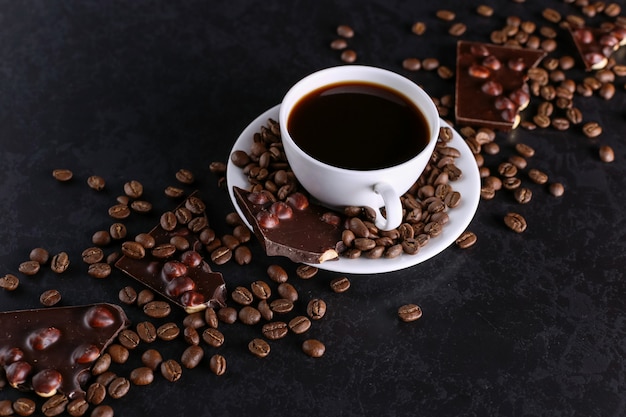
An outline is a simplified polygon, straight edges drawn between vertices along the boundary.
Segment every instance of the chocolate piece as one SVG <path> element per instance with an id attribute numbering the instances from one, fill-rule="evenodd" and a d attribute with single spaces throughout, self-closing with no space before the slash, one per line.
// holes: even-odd
<path id="1" fill-rule="evenodd" d="M 0 367 L 4 368 L 7 380 L 12 387 L 20 389 L 31 389 L 41 396 L 48 397 L 60 392 L 72 399 L 86 394 L 81 387 L 90 376 L 89 370 L 94 362 L 106 348 L 129 323 L 124 311 L 118 305 L 102 303 L 90 305 L 70 307 L 60 307 L 4 312 L 0 313 Z"/>
<path id="2" fill-rule="evenodd" d="M 131 256 L 125 255 L 116 262 L 115 266 L 130 276 L 183 308 L 189 313 L 202 310 L 208 307 L 220 307 L 225 305 L 226 287 L 221 273 L 213 272 L 208 264 L 200 254 L 203 246 L 199 239 L 199 235 L 204 228 L 195 232 L 191 230 L 198 224 L 208 224 L 204 210 L 203 203 L 197 197 L 197 193 L 193 193 L 176 210 L 184 208 L 184 212 L 191 217 L 183 224 L 177 222 L 174 216 L 171 224 L 163 221 L 149 232 L 155 242 L 154 248 L 145 250 L 145 254 L 139 259 Z M 188 241 L 189 247 L 181 255 L 170 242 L 173 237 L 183 237 Z M 183 274 L 168 273 L 168 269 L 173 266 L 184 269 Z M 169 230 L 163 228 L 164 223 Z"/>
<path id="3" fill-rule="evenodd" d="M 615 25 L 608 25 L 601 28 L 581 27 L 568 26 L 569 32 L 580 55 L 587 71 L 598 70 L 604 68 L 608 63 L 608 58 L 622 45 L 626 44 L 626 29 Z"/>
<path id="4" fill-rule="evenodd" d="M 526 82 L 528 78 L 527 72 L 530 68 L 535 67 L 546 54 L 545 51 L 501 46 L 477 42 L 463 41 L 458 41 L 457 45 L 456 94 L 455 104 L 456 122 L 461 125 L 482 126 L 494 129 L 508 131 L 516 127 L 520 119 L 519 114 L 528 104 L 530 100 L 530 94 Z"/>
<path id="5" fill-rule="evenodd" d="M 299 193 L 292 194 L 285 202 L 275 202 L 265 196 L 264 192 L 253 193 L 234 186 L 234 193 L 239 205 L 268 256 L 284 256 L 297 263 L 320 263 L 338 258 L 337 245 L 341 240 L 343 218 L 338 214 L 324 207 L 308 202 L 307 197 Z"/>

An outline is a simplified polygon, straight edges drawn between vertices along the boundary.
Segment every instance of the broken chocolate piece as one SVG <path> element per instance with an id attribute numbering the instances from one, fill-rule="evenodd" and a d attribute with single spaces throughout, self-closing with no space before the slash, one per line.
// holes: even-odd
<path id="1" fill-rule="evenodd" d="M 118 305 L 102 303 L 84 306 L 62 307 L 4 312 L 0 313 L 0 368 L 4 369 L 7 381 L 13 388 L 34 390 L 40 396 L 49 397 L 59 392 L 70 398 L 76 398 L 86 393 L 81 387 L 90 376 L 89 370 L 94 362 L 106 348 L 129 323 L 124 312 Z"/>
<path id="2" fill-rule="evenodd" d="M 268 256 L 284 256 L 298 263 L 309 263 L 314 264 L 338 259 L 337 246 L 341 239 L 343 219 L 340 215 L 324 207 L 311 203 L 305 195 L 300 193 L 295 193 L 288 197 L 285 202 L 279 201 L 274 201 L 263 192 L 250 192 L 237 187 L 233 187 L 235 196 L 241 209 Z"/>
<path id="3" fill-rule="evenodd" d="M 519 122 L 519 112 L 526 108 L 530 100 L 530 92 L 526 82 L 528 78 L 527 71 L 536 66 L 546 54 L 544 51 L 502 46 L 477 42 L 463 41 L 458 41 L 457 46 L 456 94 L 455 104 L 456 122 L 460 125 L 480 126 L 507 131 L 516 127 Z"/>
<path id="4" fill-rule="evenodd" d="M 208 223 L 205 213 L 205 206 L 195 192 L 190 196 L 169 216 L 162 216 L 161 222 L 148 233 L 154 238 L 155 244 L 152 249 L 146 249 L 144 254 L 137 256 L 130 253 L 125 255 L 116 262 L 115 266 L 130 276 L 183 308 L 189 313 L 202 310 L 208 307 L 225 307 L 226 289 L 222 274 L 213 271 L 200 253 L 203 246 L 199 238 L 200 233 L 207 227 Z M 187 241 L 189 247 L 182 251 L 178 250 L 172 242 L 172 238 L 179 241 L 182 239 Z"/>
<path id="5" fill-rule="evenodd" d="M 605 68 L 608 63 L 608 59 L 622 45 L 626 44 L 626 28 L 615 25 L 607 25 L 600 28 L 593 28 L 584 26 L 578 27 L 568 26 L 569 32 L 584 64 L 587 71 L 597 70 Z"/>

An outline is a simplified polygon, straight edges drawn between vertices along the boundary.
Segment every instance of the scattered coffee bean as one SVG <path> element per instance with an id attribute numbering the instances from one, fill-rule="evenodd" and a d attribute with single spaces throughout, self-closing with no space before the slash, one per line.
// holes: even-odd
<path id="1" fill-rule="evenodd" d="M 19 286 L 19 278 L 12 274 L 7 274 L 1 277 L 0 278 L 0 288 L 1 288 L 7 291 L 12 291 L 16 290 Z"/>
<path id="2" fill-rule="evenodd" d="M 95 406 L 103 402 L 106 396 L 106 387 L 98 382 L 93 382 L 88 388 L 86 394 L 86 401 Z"/>
<path id="3" fill-rule="evenodd" d="M 26 261 L 21 263 L 18 268 L 19 272 L 23 274 L 28 276 L 32 276 L 38 273 L 40 269 L 40 265 L 38 262 L 30 260 L 31 261 Z"/>
<path id="4" fill-rule="evenodd" d="M 456 240 L 455 242 L 457 246 L 463 249 L 469 248 L 475 244 L 477 240 L 477 237 L 473 232 L 469 231 L 464 231 Z"/>
<path id="5" fill-rule="evenodd" d="M 204 320 L 209 327 L 217 328 L 218 326 L 218 317 L 216 312 L 213 307 L 209 307 L 205 309 L 204 314 Z"/>
<path id="6" fill-rule="evenodd" d="M 267 269 L 267 273 L 270 279 L 275 282 L 279 283 L 286 282 L 288 278 L 288 275 L 286 271 L 281 266 L 277 265 L 270 265 Z"/>
<path id="7" fill-rule="evenodd" d="M 282 338 L 287 335 L 289 329 L 287 323 L 280 321 L 270 322 L 263 325 L 262 330 L 263 336 L 271 340 L 277 340 Z"/>
<path id="8" fill-rule="evenodd" d="M 521 215 L 517 213 L 511 212 L 505 215 L 504 220 L 506 226 L 515 232 L 520 233 L 524 232 L 527 228 L 527 224 L 525 218 Z"/>
<path id="9" fill-rule="evenodd" d="M 283 298 L 291 301 L 292 303 L 297 301 L 298 297 L 298 293 L 295 287 L 286 281 L 285 283 L 283 283 L 279 284 L 277 290 L 279 295 Z"/>
<path id="10" fill-rule="evenodd" d="M 437 69 L 439 66 L 439 60 L 436 58 L 430 57 L 422 60 L 422 67 L 424 70 L 431 71 Z"/>
<path id="11" fill-rule="evenodd" d="M 88 266 L 88 275 L 89 275 L 95 278 L 102 279 L 108 277 L 111 273 L 112 269 L 109 263 L 102 262 L 98 262 Z"/>
<path id="12" fill-rule="evenodd" d="M 133 287 L 129 286 L 126 286 L 119 291 L 118 296 L 119 300 L 123 303 L 129 305 L 134 304 L 137 299 L 137 295 L 136 291 Z"/>
<path id="13" fill-rule="evenodd" d="M 234 257 L 235 261 L 238 265 L 245 265 L 249 264 L 252 260 L 252 253 L 248 247 L 246 246 L 239 246 L 235 249 L 234 253 Z"/>
<path id="14" fill-rule="evenodd" d="M 309 330 L 311 326 L 311 322 L 308 317 L 302 316 L 297 316 L 289 321 L 288 326 L 291 331 L 296 334 L 300 334 L 304 333 Z"/>
<path id="15" fill-rule="evenodd" d="M 204 356 L 204 350 L 200 346 L 196 345 L 191 345 L 185 349 L 182 354 L 181 358 L 181 362 L 184 367 L 188 369 L 192 369 L 198 366 L 202 360 Z"/>
<path id="16" fill-rule="evenodd" d="M 354 50 L 350 49 L 344 49 L 340 57 L 343 62 L 347 63 L 351 63 L 355 62 L 357 58 L 357 54 Z"/>
<path id="17" fill-rule="evenodd" d="M 128 329 L 123 329 L 118 336 L 118 340 L 120 344 L 124 347 L 128 349 L 135 349 L 139 344 L 141 340 L 136 332 L 132 330 Z"/>
<path id="18" fill-rule="evenodd" d="M 561 197 L 564 193 L 565 190 L 563 184 L 558 182 L 556 182 L 549 185 L 549 192 L 555 197 Z"/>
<path id="19" fill-rule="evenodd" d="M 421 60 L 417 58 L 407 58 L 403 60 L 402 65 L 404 69 L 411 71 L 417 71 L 421 69 Z"/>
<path id="20" fill-rule="evenodd" d="M 130 216 L 130 210 L 128 206 L 129 205 L 121 204 L 117 204 L 115 205 L 110 207 L 108 211 L 109 216 L 115 219 L 121 220 L 126 218 Z"/>
<path id="21" fill-rule="evenodd" d="M 218 330 L 214 328 L 208 328 L 203 331 L 202 336 L 203 340 L 209 345 L 213 347 L 217 347 L 221 346 L 224 342 L 225 338 L 223 334 Z"/>
<path id="22" fill-rule="evenodd" d="M 418 305 L 414 304 L 407 304 L 398 308 L 398 313 L 397 311 L 398 316 L 402 321 L 406 322 L 410 322 L 418 320 L 422 315 L 422 310 Z"/>
<path id="23" fill-rule="evenodd" d="M 268 299 L 271 295 L 271 288 L 266 282 L 258 280 L 259 281 L 254 281 L 251 285 L 251 289 L 254 296 L 261 300 Z"/>
<path id="24" fill-rule="evenodd" d="M 189 326 L 185 326 L 183 330 L 183 336 L 185 341 L 190 345 L 198 345 L 200 341 L 200 336 L 198 332 L 195 327 Z"/>
<path id="25" fill-rule="evenodd" d="M 289 300 L 280 298 L 275 300 L 270 303 L 270 309 L 274 312 L 280 314 L 288 313 L 288 312 L 292 311 L 294 307 L 293 303 Z"/>
<path id="26" fill-rule="evenodd" d="M 601 145 L 599 148 L 599 157 L 602 162 L 608 163 L 613 162 L 615 158 L 613 148 L 607 145 Z"/>
<path id="27" fill-rule="evenodd" d="M 307 313 L 310 318 L 314 320 L 318 320 L 324 317 L 326 313 L 326 304 L 324 300 L 318 299 L 311 299 L 307 305 Z"/>
<path id="28" fill-rule="evenodd" d="M 334 278 L 330 283 L 331 290 L 337 293 L 342 293 L 346 291 L 350 288 L 351 283 L 347 277 L 337 277 L 339 278 Z"/>
<path id="29" fill-rule="evenodd" d="M 4 399 L 6 400 L 0 400 L 0 416 L 9 416 L 13 414 L 14 412 L 12 405 L 12 401 L 8 399 Z"/>
<path id="30" fill-rule="evenodd" d="M 582 130 L 585 136 L 589 138 L 594 138 L 600 136 L 602 133 L 602 127 L 596 122 L 588 122 L 583 125 Z"/>
<path id="31" fill-rule="evenodd" d="M 190 185 L 191 183 L 192 185 L 195 180 L 195 176 L 190 170 L 186 169 L 180 169 L 176 172 L 175 176 L 178 181 L 184 184 Z"/>
<path id="32" fill-rule="evenodd" d="M 128 348 L 125 347 L 120 344 L 115 343 L 109 346 L 107 350 L 111 358 L 114 363 L 121 364 L 125 363 L 128 359 L 130 355 Z"/>
<path id="33" fill-rule="evenodd" d="M 162 340 L 169 341 L 173 340 L 178 337 L 180 333 L 180 329 L 177 324 L 172 322 L 168 322 L 170 323 L 165 323 L 158 327 L 156 331 L 157 336 Z"/>
<path id="34" fill-rule="evenodd" d="M 310 279 L 315 276 L 318 272 L 318 268 L 310 265 L 302 264 L 298 266 L 296 270 L 296 274 L 299 278 L 304 279 Z"/>
<path id="35" fill-rule="evenodd" d="M 89 177 L 88 176 L 87 182 L 88 186 L 94 190 L 99 191 L 103 190 L 105 186 L 106 183 L 103 177 L 97 175 L 93 175 Z"/>
<path id="36" fill-rule="evenodd" d="M 49 253 L 46 249 L 42 248 L 35 248 L 33 249 L 32 249 L 29 255 L 29 259 L 32 261 L 38 262 L 40 265 L 44 265 L 48 262 L 49 258 Z"/>
<path id="37" fill-rule="evenodd" d="M 145 366 L 154 371 L 154 370 L 158 369 L 163 360 L 162 355 L 157 350 L 153 349 L 148 349 L 142 354 L 141 359 L 142 362 Z"/>
<path id="38" fill-rule="evenodd" d="M 139 367 L 132 370 L 129 376 L 130 382 L 135 385 L 140 386 L 144 386 L 148 385 L 152 383 L 154 379 L 154 373 L 152 368 L 145 366 L 147 367 Z"/>
<path id="39" fill-rule="evenodd" d="M 261 313 L 255 308 L 251 306 L 245 306 L 241 308 L 238 314 L 239 320 L 243 323 L 248 325 L 252 325 L 256 324 L 260 321 L 261 317 Z"/>
<path id="40" fill-rule="evenodd" d="M 532 198 L 532 192 L 529 188 L 525 187 L 520 187 L 515 190 L 514 191 L 514 197 L 517 202 L 521 204 L 526 204 L 530 202 Z"/>
<path id="41" fill-rule="evenodd" d="M 178 381 L 182 375 L 182 369 L 180 364 L 176 360 L 172 359 L 168 359 L 160 364 L 160 370 L 162 375 L 167 381 L 172 382 Z"/>
<path id="42" fill-rule="evenodd" d="M 451 21 L 455 19 L 456 15 L 453 11 L 444 9 L 441 9 L 436 11 L 436 17 L 442 20 L 447 21 Z"/>
<path id="43" fill-rule="evenodd" d="M 143 194 L 143 184 L 136 180 L 132 180 L 130 181 L 125 183 L 123 187 L 125 195 L 131 198 L 136 199 L 140 198 Z"/>
<path id="44" fill-rule="evenodd" d="M 36 403 L 29 398 L 17 398 L 12 405 L 14 412 L 20 416 L 29 416 L 33 414 L 36 410 Z"/>
<path id="45" fill-rule="evenodd" d="M 210 369 L 214 374 L 219 376 L 224 374 L 226 371 L 226 360 L 222 355 L 216 354 L 210 358 L 210 360 L 209 365 Z"/>
<path id="46" fill-rule="evenodd" d="M 545 173 L 537 169 L 532 168 L 528 171 L 528 175 L 531 180 L 532 181 L 537 184 L 545 184 L 548 180 L 548 175 Z"/>
<path id="47" fill-rule="evenodd" d="M 268 300 L 261 300 L 258 304 L 257 308 L 261 314 L 262 317 L 267 321 L 271 321 L 273 318 L 273 314 L 274 314 L 269 305 L 267 301 Z"/>
<path id="48" fill-rule="evenodd" d="M 51 270 L 56 273 L 60 274 L 66 271 L 70 264 L 70 261 L 67 252 L 60 252 L 52 257 L 51 264 Z"/>
<path id="49" fill-rule="evenodd" d="M 269 355 L 270 351 L 270 345 L 264 340 L 259 338 L 255 338 L 249 342 L 248 347 L 249 351 L 254 355 L 260 358 L 263 358 Z"/>
<path id="50" fill-rule="evenodd" d="M 43 413 L 46 417 L 51 417 L 60 415 L 64 412 L 69 401 L 65 395 L 61 394 L 56 394 L 51 397 L 43 403 L 41 409 Z"/>
<path id="51" fill-rule="evenodd" d="M 52 173 L 53 177 L 57 180 L 63 182 L 65 182 L 71 180 L 73 176 L 73 172 L 71 170 L 67 169 L 54 169 Z"/>
<path id="52" fill-rule="evenodd" d="M 109 370 L 110 371 L 106 371 L 98 376 L 94 382 L 96 382 L 106 387 L 110 384 L 110 382 L 116 378 L 117 374 Z"/>
<path id="53" fill-rule="evenodd" d="M 130 381 L 124 377 L 117 377 L 110 383 L 107 390 L 110 397 L 116 399 L 121 398 L 127 394 L 130 388 Z"/>
<path id="54" fill-rule="evenodd" d="M 459 36 L 463 35 L 466 31 L 467 27 L 464 23 L 460 22 L 456 22 L 458 23 L 455 23 L 449 28 L 448 33 L 453 36 Z"/>
<path id="55" fill-rule="evenodd" d="M 113 417 L 114 415 L 114 411 L 112 407 L 108 405 L 99 405 L 93 409 L 90 415 L 92 417 Z"/>
<path id="56" fill-rule="evenodd" d="M 314 339 L 308 339 L 303 342 L 302 347 L 303 352 L 307 355 L 311 357 L 318 358 L 324 355 L 325 351 L 325 345 L 321 341 Z"/>
<path id="57" fill-rule="evenodd" d="M 494 11 L 492 7 L 487 5 L 482 4 L 478 6 L 477 5 L 476 11 L 478 14 L 484 17 L 488 17 L 492 16 Z"/>
<path id="58" fill-rule="evenodd" d="M 354 35 L 354 31 L 352 27 L 348 25 L 343 24 L 338 26 L 336 30 L 337 34 L 338 35 L 344 38 L 351 39 Z"/>
<path id="59" fill-rule="evenodd" d="M 136 325 L 136 332 L 139 337 L 143 342 L 147 343 L 151 343 L 155 341 L 157 337 L 157 330 L 155 326 L 151 322 L 147 321 L 142 321 Z"/>
<path id="60" fill-rule="evenodd" d="M 144 305 L 143 310 L 146 315 L 153 318 L 162 318 L 166 317 L 170 314 L 171 310 L 170 304 L 164 301 L 151 301 Z M 138 300 L 139 303 L 139 297 Z"/>
<path id="61" fill-rule="evenodd" d="M 339 39 L 334 39 L 330 44 L 331 49 L 336 50 L 342 50 L 346 48 L 347 48 L 348 44 L 346 40 L 341 38 L 337 38 Z"/>
<path id="62" fill-rule="evenodd" d="M 145 305 L 154 300 L 154 293 L 149 289 L 142 289 L 137 295 L 137 305 L 141 307 L 145 306 Z"/>
<path id="63" fill-rule="evenodd" d="M 106 353 L 101 354 L 99 358 L 95 361 L 91 371 L 92 375 L 100 375 L 109 370 L 112 360 L 111 356 L 108 352 L 104 352 Z"/>
<path id="64" fill-rule="evenodd" d="M 237 286 L 231 293 L 231 299 L 237 303 L 241 305 L 250 305 L 254 301 L 254 297 L 251 291 L 245 287 L 241 286 Z"/>
<path id="65" fill-rule="evenodd" d="M 238 313 L 236 309 L 232 307 L 222 307 L 217 311 L 217 315 L 220 321 L 221 321 L 227 324 L 231 324 L 237 321 Z"/>
<path id="66" fill-rule="evenodd" d="M 418 22 L 420 21 L 416 22 L 412 25 L 411 30 L 413 33 L 419 36 L 423 35 L 425 32 L 427 28 L 426 24 L 423 22 Z"/>
<path id="67" fill-rule="evenodd" d="M 80 417 L 84 415 L 87 411 L 89 407 L 88 402 L 83 398 L 78 398 L 71 401 L 67 404 L 66 410 L 69 415 L 73 417 Z"/>
<path id="68" fill-rule="evenodd" d="M 46 307 L 50 307 L 55 305 L 60 302 L 61 298 L 61 294 L 58 290 L 54 289 L 50 289 L 52 290 L 47 290 L 43 292 L 40 296 L 40 303 Z"/>

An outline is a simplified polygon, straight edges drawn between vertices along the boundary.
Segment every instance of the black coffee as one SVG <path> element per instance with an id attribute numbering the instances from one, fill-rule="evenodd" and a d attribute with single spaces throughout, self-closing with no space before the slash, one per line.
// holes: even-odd
<path id="1" fill-rule="evenodd" d="M 314 158 L 330 165 L 342 168 L 358 170 L 371 170 L 389 167 L 408 161 L 425 148 L 428 143 L 430 130 L 427 120 L 420 110 L 405 97 L 393 90 L 376 84 L 361 82 L 347 82 L 325 86 L 310 93 L 296 103 L 289 117 L 287 128 L 291 136 L 301 149 Z"/>

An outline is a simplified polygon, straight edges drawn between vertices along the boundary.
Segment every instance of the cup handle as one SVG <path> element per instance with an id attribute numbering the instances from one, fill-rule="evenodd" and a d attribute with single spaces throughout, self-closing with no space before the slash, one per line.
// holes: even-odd
<path id="1" fill-rule="evenodd" d="M 398 196 L 396 192 L 388 183 L 381 182 L 374 185 L 374 191 L 379 194 L 383 198 L 385 209 L 386 217 L 383 216 L 379 208 L 373 208 L 377 213 L 375 224 L 378 229 L 383 230 L 391 230 L 398 227 L 402 221 L 402 206 L 400 200 L 400 196 Z"/>

